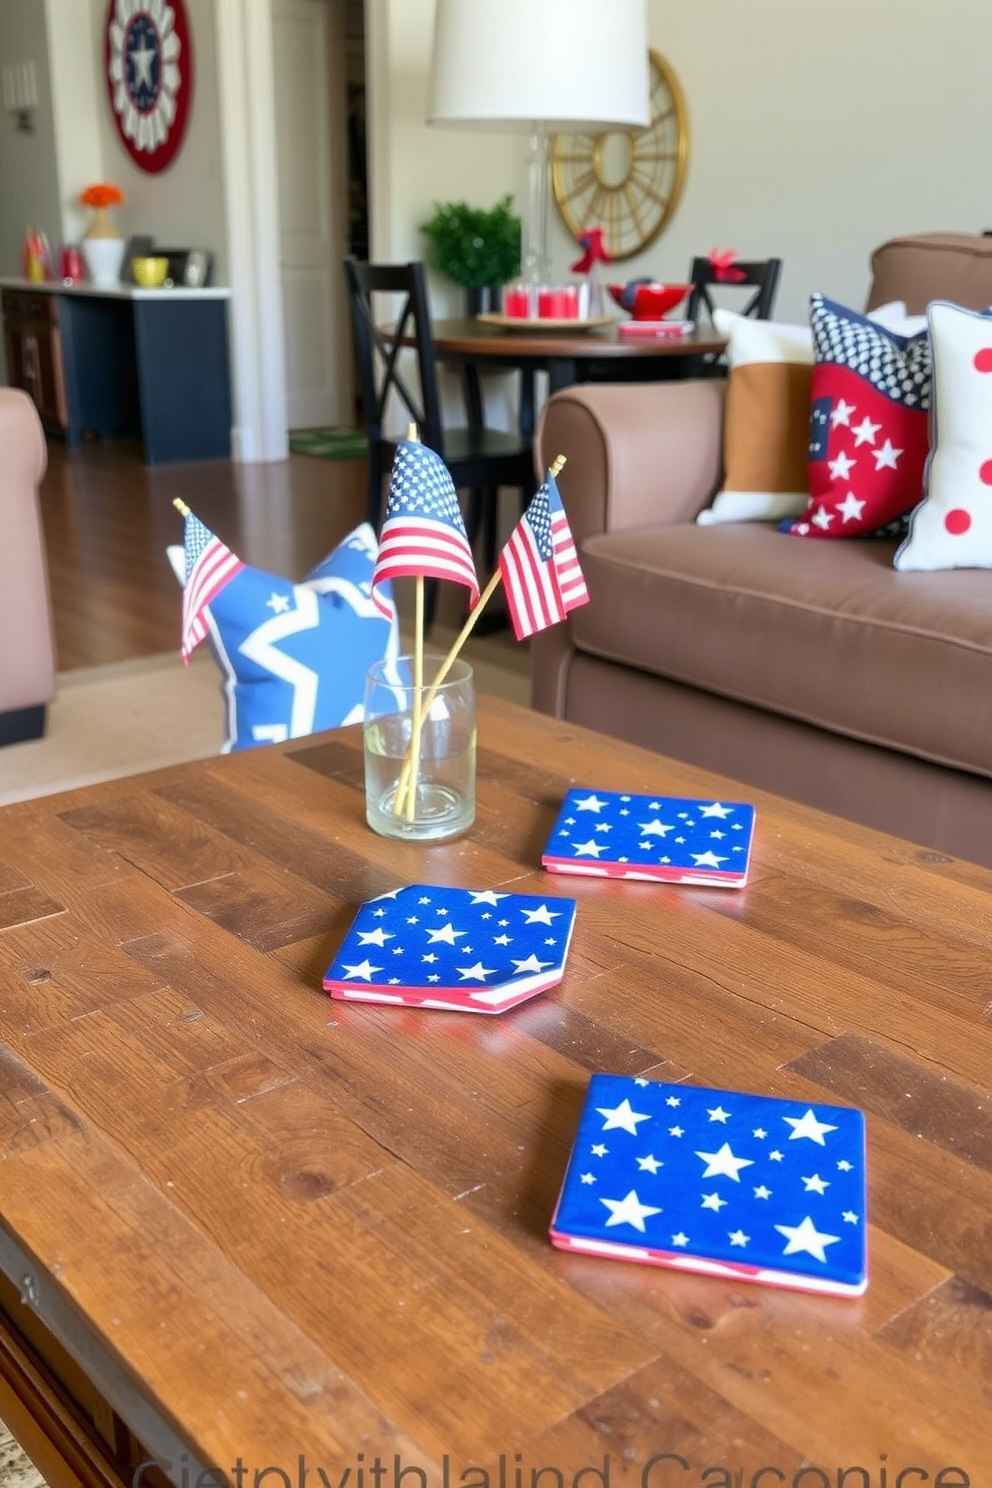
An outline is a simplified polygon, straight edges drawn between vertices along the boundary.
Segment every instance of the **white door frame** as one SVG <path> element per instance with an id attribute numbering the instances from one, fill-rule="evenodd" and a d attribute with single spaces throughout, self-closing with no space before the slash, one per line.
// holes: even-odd
<path id="1" fill-rule="evenodd" d="M 230 275 L 234 397 L 236 412 L 234 459 L 242 461 L 275 461 L 287 458 L 285 371 L 278 240 L 271 0 L 215 0 L 216 33 L 225 43 L 217 48 L 222 164 L 228 232 L 227 253 Z M 366 0 L 366 68 L 369 121 L 369 155 L 370 207 L 377 245 L 388 240 L 387 120 L 380 116 L 374 79 L 384 76 L 387 0 Z"/>

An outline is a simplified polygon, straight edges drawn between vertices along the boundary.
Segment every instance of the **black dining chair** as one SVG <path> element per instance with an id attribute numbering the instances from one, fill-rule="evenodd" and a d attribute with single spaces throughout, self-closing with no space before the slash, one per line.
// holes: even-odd
<path id="1" fill-rule="evenodd" d="M 519 434 L 486 427 L 477 383 L 470 379 L 466 391 L 468 425 L 452 428 L 443 419 L 431 322 L 422 263 L 389 265 L 368 263 L 348 257 L 344 268 L 368 433 L 367 519 L 377 532 L 382 518 L 383 480 L 392 463 L 398 439 L 385 433 L 385 421 L 394 399 L 417 426 L 419 438 L 444 459 L 457 489 L 469 491 L 465 526 L 473 545 L 482 530 L 482 556 L 489 574 L 496 562 L 498 487 L 520 488 L 522 504 L 529 501 L 536 486 L 531 442 Z M 437 586 L 428 586 L 426 620 L 433 618 Z"/>
<path id="2" fill-rule="evenodd" d="M 759 261 L 734 261 L 725 270 L 713 264 L 709 258 L 697 257 L 692 260 L 689 278 L 692 285 L 686 312 L 686 319 L 697 322 L 701 310 L 705 308 L 711 320 L 716 306 L 711 290 L 716 285 L 752 293 L 742 302 L 731 306 L 739 313 L 758 319 L 770 319 L 781 271 L 782 259 L 775 258 Z"/>

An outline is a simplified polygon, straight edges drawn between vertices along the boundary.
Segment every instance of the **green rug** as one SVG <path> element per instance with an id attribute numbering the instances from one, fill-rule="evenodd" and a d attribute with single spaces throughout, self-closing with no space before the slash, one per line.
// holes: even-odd
<path id="1" fill-rule="evenodd" d="M 367 453 L 367 436 L 364 430 L 347 428 L 295 431 L 289 433 L 289 446 L 291 453 L 307 455 L 325 459 L 352 459 L 362 457 Z"/>

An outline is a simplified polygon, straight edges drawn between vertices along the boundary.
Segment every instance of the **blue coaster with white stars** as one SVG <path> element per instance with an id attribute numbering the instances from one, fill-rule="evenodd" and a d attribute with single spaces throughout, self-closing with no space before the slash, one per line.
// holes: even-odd
<path id="1" fill-rule="evenodd" d="M 574 789 L 568 792 L 543 854 L 542 865 L 551 872 L 680 883 L 741 887 L 746 884 L 755 818 L 754 806 L 740 803 Z"/>
<path id="2" fill-rule="evenodd" d="M 865 1125 L 863 1113 L 856 1109 L 595 1073 L 591 1081 L 550 1233 L 558 1248 L 798 1289 L 859 1296 L 867 1286 Z"/>
<path id="3" fill-rule="evenodd" d="M 561 982 L 577 910 L 574 900 L 416 884 L 404 887 L 362 905 L 322 983 L 338 999 L 494 1014 L 514 1006 Z"/>

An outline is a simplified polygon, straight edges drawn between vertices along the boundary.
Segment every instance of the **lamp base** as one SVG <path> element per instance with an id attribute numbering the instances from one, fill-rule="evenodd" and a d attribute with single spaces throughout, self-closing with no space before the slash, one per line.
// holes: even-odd
<path id="1" fill-rule="evenodd" d="M 546 126 L 537 122 L 528 138 L 526 162 L 526 186 L 522 216 L 522 254 L 521 277 L 526 286 L 535 287 L 550 281 L 550 260 L 547 247 L 548 191 L 550 160 L 550 142 Z"/>

